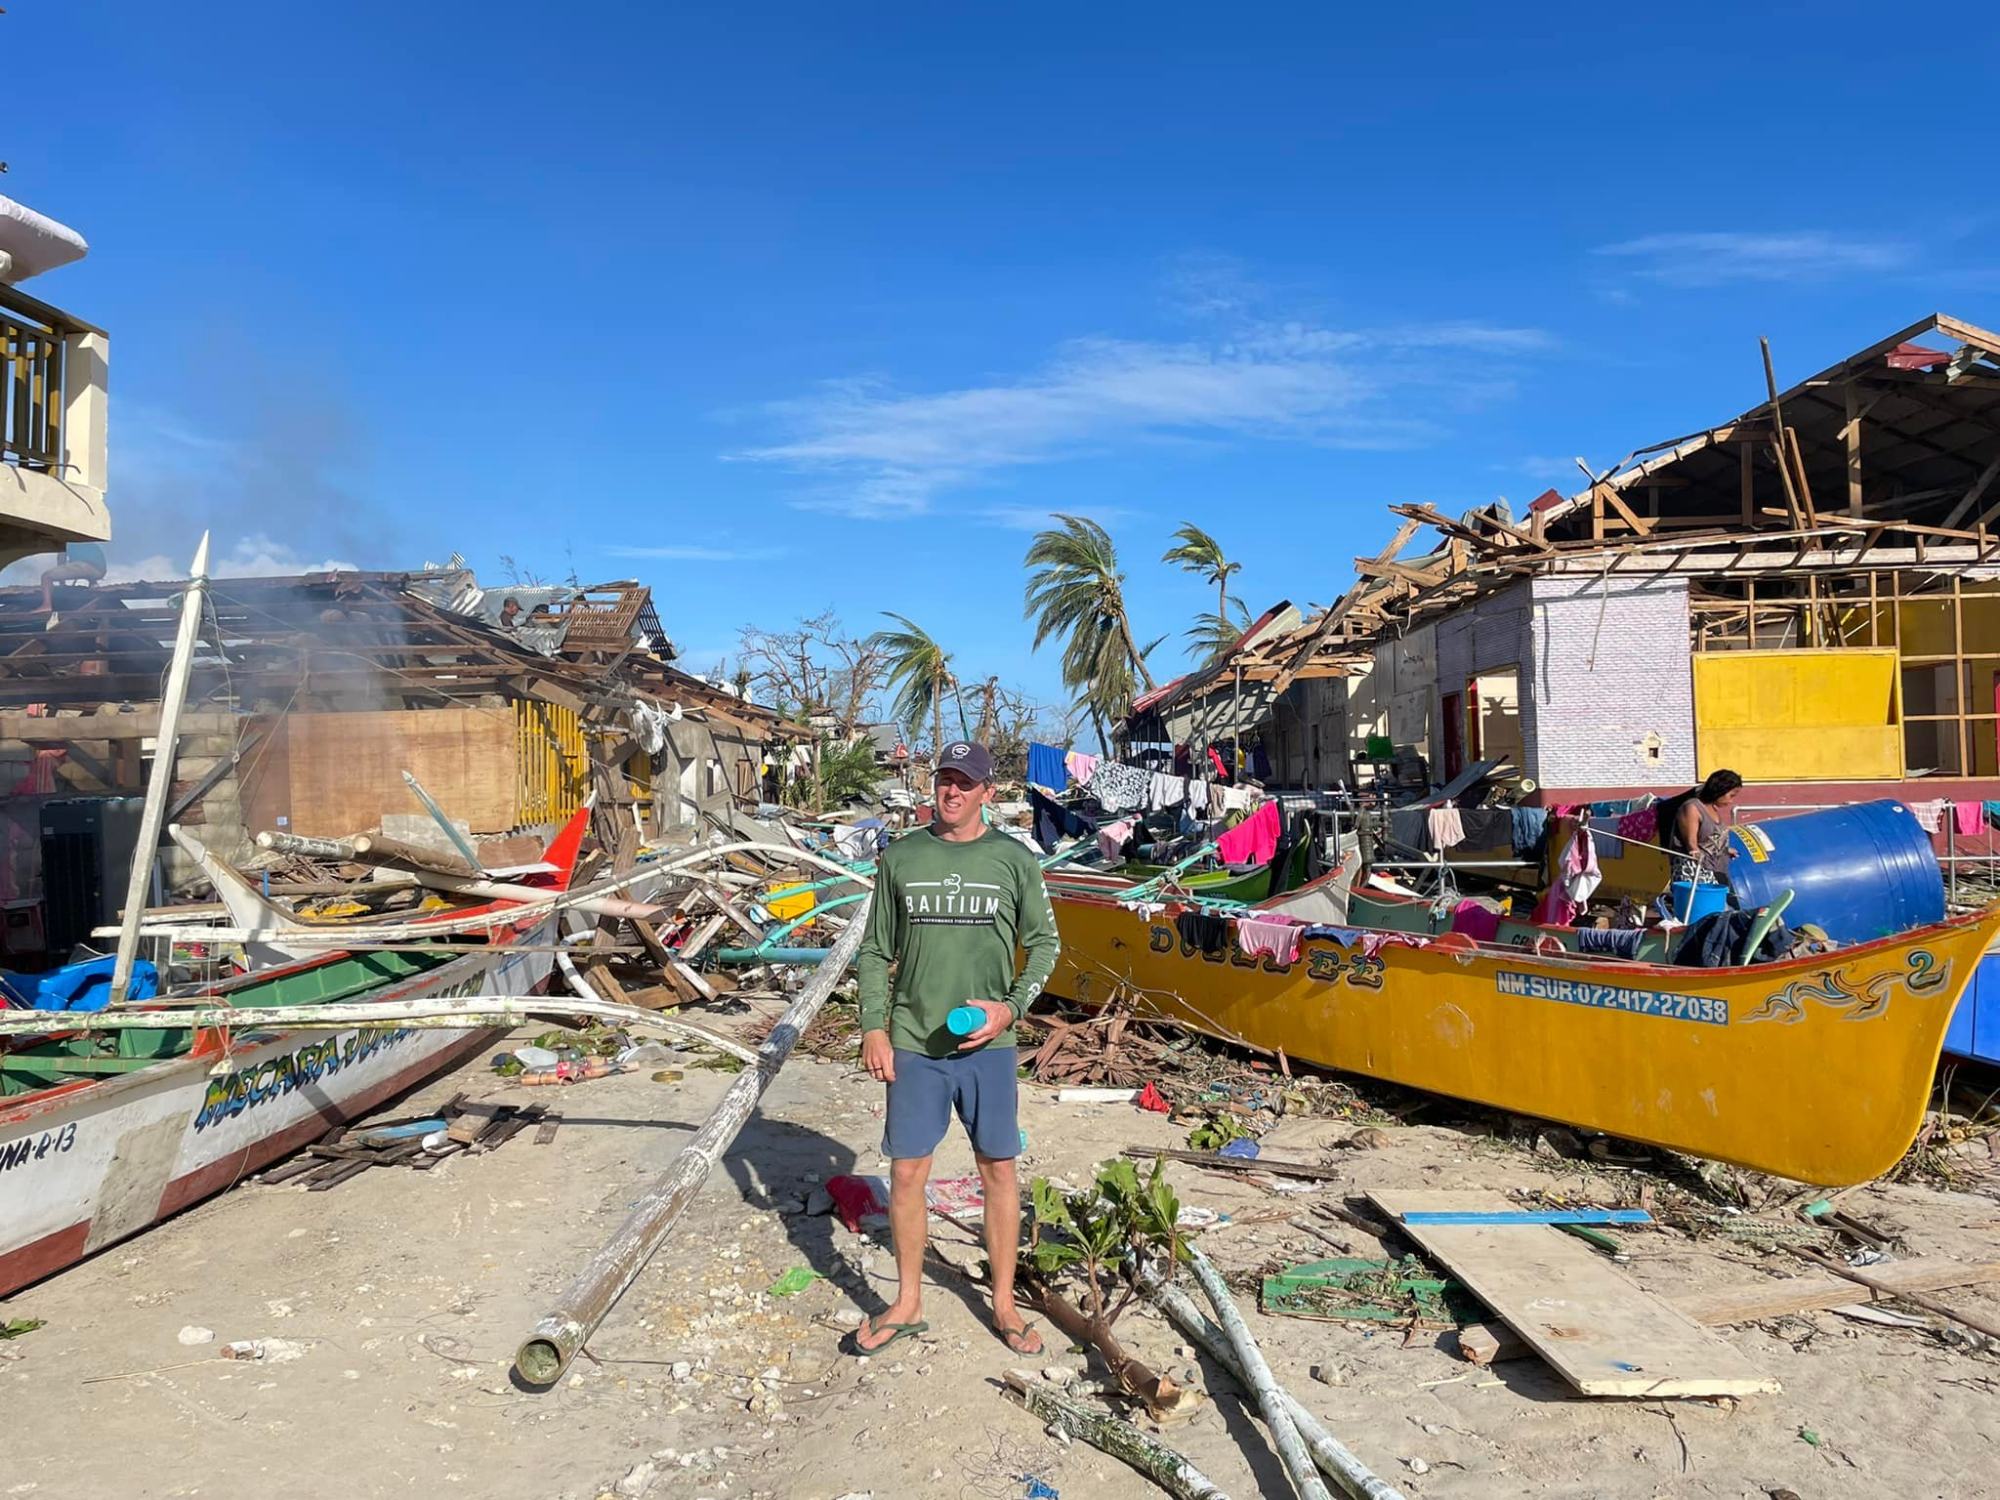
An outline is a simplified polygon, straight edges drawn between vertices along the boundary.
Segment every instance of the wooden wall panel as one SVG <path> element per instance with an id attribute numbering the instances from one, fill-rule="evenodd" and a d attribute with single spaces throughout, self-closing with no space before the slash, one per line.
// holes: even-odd
<path id="1" fill-rule="evenodd" d="M 254 800 L 261 828 L 283 826 L 298 834 L 337 837 L 377 828 L 384 813 L 422 812 L 401 776 L 409 769 L 450 815 L 480 833 L 501 832 L 513 826 L 516 781 L 513 715 L 505 710 L 454 709 L 291 714 L 284 725 L 283 763 L 290 773 L 281 782 L 268 765 Z M 288 786 L 289 806 L 277 806 L 279 786 Z"/>

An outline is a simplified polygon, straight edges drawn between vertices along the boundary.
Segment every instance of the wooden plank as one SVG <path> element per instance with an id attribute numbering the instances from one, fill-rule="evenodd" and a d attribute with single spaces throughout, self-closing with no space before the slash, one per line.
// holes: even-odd
<path id="1" fill-rule="evenodd" d="M 1723 1326 L 1812 1311 L 1836 1310 L 1854 1301 L 1851 1281 L 1819 1274 L 1787 1278 L 1768 1278 L 1753 1284 L 1668 1297 L 1670 1304 L 1703 1326 Z M 1904 1290 L 1924 1292 L 2000 1281 L 2000 1262 L 1966 1263 L 1930 1256 L 1869 1267 L 1870 1276 Z M 1504 1323 L 1486 1323 L 1466 1326 L 1458 1334 L 1460 1352 L 1468 1360 L 1481 1364 L 1523 1357 L 1534 1351 Z"/>
<path id="2" fill-rule="evenodd" d="M 1827 1309 L 1856 1301 L 1850 1290 L 1854 1284 L 1842 1278 L 1817 1274 L 1784 1279 L 1773 1278 L 1759 1284 L 1692 1294 L 1674 1299 L 1675 1305 L 1698 1322 L 1711 1325 L 1746 1322 L 1798 1312 Z M 2000 1262 L 1969 1263 L 1934 1257 L 1921 1257 L 1868 1267 L 1870 1277 L 1894 1284 L 1898 1290 L 1925 1291 L 2000 1281 Z"/>
<path id="3" fill-rule="evenodd" d="M 1672 1305 L 1647 1292 L 1585 1244 L 1549 1226 L 1500 1227 L 1402 1224 L 1402 1214 L 1413 1212 L 1512 1212 L 1516 1205 L 1498 1192 L 1376 1191 L 1369 1198 L 1416 1243 L 1442 1263 L 1580 1393 L 1588 1396 L 1655 1397 L 1742 1395 L 1779 1390 L 1778 1381 L 1755 1370 L 1742 1355 Z"/>
<path id="4" fill-rule="evenodd" d="M 1851 381 L 1843 386 L 1844 407 L 1846 420 L 1843 429 L 1846 454 L 1847 505 L 1849 516 L 1860 516 L 1864 513 L 1863 498 L 1861 443 L 1861 414 L 1856 386 Z"/>

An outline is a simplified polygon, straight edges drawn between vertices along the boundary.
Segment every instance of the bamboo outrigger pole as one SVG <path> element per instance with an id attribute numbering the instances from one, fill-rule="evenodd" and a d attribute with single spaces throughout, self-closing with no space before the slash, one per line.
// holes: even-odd
<path id="1" fill-rule="evenodd" d="M 589 1260 L 520 1347 L 514 1366 L 526 1384 L 546 1388 L 560 1379 L 576 1353 L 637 1276 L 703 1186 L 715 1164 L 731 1144 L 794 1047 L 850 965 L 866 928 L 870 904 L 863 904 L 806 987 L 760 1048 L 756 1065 L 739 1074 L 715 1110 L 645 1195 L 609 1241 Z"/>
<path id="2" fill-rule="evenodd" d="M 140 925 L 146 906 L 172 784 L 179 717 L 183 706 L 207 583 L 209 534 L 204 531 L 194 557 L 167 679 L 163 690 L 153 766 L 149 777 L 138 838 L 134 849 L 123 916 L 109 992 L 109 1004 L 116 1006 L 126 1001 L 140 934 Z"/>

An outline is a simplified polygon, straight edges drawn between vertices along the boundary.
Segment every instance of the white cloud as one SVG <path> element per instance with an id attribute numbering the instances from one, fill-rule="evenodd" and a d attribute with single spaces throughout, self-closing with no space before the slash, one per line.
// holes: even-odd
<path id="1" fill-rule="evenodd" d="M 1678 287 L 1706 287 L 1732 282 L 1771 282 L 1832 279 L 1843 275 L 1894 270 L 1909 263 L 1914 253 L 1907 243 L 1817 230 L 1766 233 L 1708 232 L 1663 233 L 1596 247 L 1592 253 L 1628 262 L 1634 276 Z"/>
<path id="2" fill-rule="evenodd" d="M 730 455 L 738 460 L 778 465 L 815 480 L 818 487 L 795 502 L 806 507 L 874 517 L 922 514 L 939 494 L 988 482 L 1014 469 L 1056 462 L 1123 443 L 1229 439 L 1290 442 L 1354 449 L 1396 449 L 1419 445 L 1440 431 L 1432 419 L 1413 416 L 1399 396 L 1415 386 L 1450 384 L 1455 398 L 1475 398 L 1506 385 L 1501 374 L 1468 376 L 1465 365 L 1435 360 L 1466 349 L 1496 356 L 1529 354 L 1551 343 L 1541 331 L 1458 322 L 1343 331 L 1300 321 L 1247 322 L 1223 335 L 1175 343 L 1096 337 L 1071 340 L 1031 374 L 930 393 L 904 392 L 878 377 L 832 381 L 811 396 L 768 404 L 763 413 L 783 431 L 779 440 Z M 1020 508 L 994 507 L 1003 525 Z"/>
<path id="3" fill-rule="evenodd" d="M 253 535 L 239 539 L 222 553 L 211 552 L 210 577 L 278 577 L 326 571 L 358 571 L 356 564 L 333 559 L 315 560 L 263 535 Z M 187 578 L 192 558 L 192 549 L 187 555 L 177 558 L 161 552 L 128 562 L 112 562 L 107 569 L 106 582 L 175 581 Z"/>
<path id="4" fill-rule="evenodd" d="M 991 525 L 1007 529 L 1032 532 L 1050 528 L 1057 524 L 1054 518 L 1058 512 L 1085 517 L 1108 527 L 1138 514 L 1127 507 L 1097 506 L 1056 507 L 1017 505 L 995 505 L 980 508 L 974 513 L 977 519 Z"/>
<path id="5" fill-rule="evenodd" d="M 607 547 L 608 555 L 626 558 L 704 562 L 741 562 L 773 560 L 784 555 L 782 549 L 745 549 L 718 547 L 667 545 L 657 546 L 621 546 Z"/>

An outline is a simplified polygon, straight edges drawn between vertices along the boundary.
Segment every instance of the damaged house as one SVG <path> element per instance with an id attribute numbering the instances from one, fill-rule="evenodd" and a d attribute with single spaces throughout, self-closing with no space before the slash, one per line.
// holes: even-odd
<path id="1" fill-rule="evenodd" d="M 193 669 L 168 815 L 228 858 L 247 858 L 255 833 L 268 828 L 336 837 L 383 827 L 385 818 L 428 822 L 405 771 L 474 837 L 545 832 L 593 796 L 643 839 L 685 837 L 757 803 L 778 716 L 676 668 L 644 586 L 546 589 L 510 610 L 457 568 L 412 574 L 348 573 L 213 581 Z M 8 963 L 65 950 L 92 927 L 115 918 L 158 724 L 158 697 L 174 634 L 181 584 L 141 583 L 59 586 L 55 627 L 39 610 L 39 588 L 0 590 L 0 888 Z"/>

